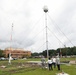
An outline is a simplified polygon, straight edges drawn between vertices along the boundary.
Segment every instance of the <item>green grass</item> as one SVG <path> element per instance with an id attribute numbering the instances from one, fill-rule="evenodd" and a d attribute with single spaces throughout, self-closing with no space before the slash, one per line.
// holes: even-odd
<path id="1" fill-rule="evenodd" d="M 76 58 L 74 57 L 72 58 L 60 58 L 61 61 L 67 61 L 76 60 Z"/>
<path id="2" fill-rule="evenodd" d="M 8 61 L 0 61 L 0 65 L 1 67 L 1 65 L 5 65 L 6 67 L 7 68 L 2 68 L 0 67 L 0 74 L 1 75 L 57 75 L 55 74 L 61 72 L 62 71 L 58 71 L 57 68 L 53 69 L 53 71 L 49 71 L 48 69 L 43 69 L 39 66 L 32 65 L 30 64 L 31 65 L 27 64 L 26 65 L 27 61 L 39 61 L 40 59 L 35 58 L 37 59 L 33 59 L 21 60 L 16 60 L 12 61 L 12 65 L 8 65 Z M 71 75 L 76 75 L 76 65 L 61 65 L 61 70 L 62 70 L 67 73 Z M 75 58 L 67 58 L 68 61 L 73 60 L 75 60 Z M 65 61 L 66 58 L 61 58 L 61 61 Z M 25 66 L 22 66 L 23 63 Z M 19 67 L 20 66 L 22 67 Z"/>
<path id="3" fill-rule="evenodd" d="M 57 68 L 53 69 L 53 71 L 49 71 L 48 69 L 43 69 L 40 67 L 35 67 L 21 68 L 15 68 L 17 67 L 13 68 L 11 66 L 9 70 L 9 67 L 5 68 L 7 69 L 0 70 L 0 75 L 56 75 L 56 73 L 60 73 L 62 71 L 58 71 Z M 68 65 L 61 65 L 61 69 L 65 72 L 71 75 L 76 75 L 76 71 L 75 73 L 76 70 L 76 66 L 75 68 L 76 65 L 66 66 Z"/>

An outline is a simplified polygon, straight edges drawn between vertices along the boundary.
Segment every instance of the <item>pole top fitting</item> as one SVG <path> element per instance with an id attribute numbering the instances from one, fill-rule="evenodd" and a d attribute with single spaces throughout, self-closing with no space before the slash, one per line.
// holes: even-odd
<path id="1" fill-rule="evenodd" d="M 44 6 L 43 9 L 46 14 L 48 11 L 48 7 L 46 6 Z"/>

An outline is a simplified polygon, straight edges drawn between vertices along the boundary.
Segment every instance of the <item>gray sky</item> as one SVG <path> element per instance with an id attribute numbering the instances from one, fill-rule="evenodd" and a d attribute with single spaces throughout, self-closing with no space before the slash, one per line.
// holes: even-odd
<path id="1" fill-rule="evenodd" d="M 23 48 L 29 50 L 33 52 L 40 52 L 46 49 L 46 36 L 45 19 L 45 13 L 43 11 L 43 7 L 46 5 L 48 8 L 47 18 L 48 34 L 48 49 L 55 49 L 60 47 L 64 47 L 65 44 L 68 47 L 76 46 L 76 15 L 76 0 L 0 0 L 0 48 L 3 49 L 4 49 L 11 46 L 15 48 Z M 12 32 L 12 43 L 10 37 Z M 11 28 L 13 22 L 13 32 Z"/>

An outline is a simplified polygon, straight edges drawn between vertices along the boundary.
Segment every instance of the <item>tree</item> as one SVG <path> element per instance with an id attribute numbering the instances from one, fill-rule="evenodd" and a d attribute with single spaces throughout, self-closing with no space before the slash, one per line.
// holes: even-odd
<path id="1" fill-rule="evenodd" d="M 0 57 L 4 57 L 3 50 L 0 50 Z"/>
<path id="2" fill-rule="evenodd" d="M 47 57 L 47 50 L 46 50 L 42 52 L 42 55 L 46 57 Z"/>
<path id="3" fill-rule="evenodd" d="M 39 53 L 35 52 L 36 53 L 32 53 L 32 56 L 39 56 Z"/>

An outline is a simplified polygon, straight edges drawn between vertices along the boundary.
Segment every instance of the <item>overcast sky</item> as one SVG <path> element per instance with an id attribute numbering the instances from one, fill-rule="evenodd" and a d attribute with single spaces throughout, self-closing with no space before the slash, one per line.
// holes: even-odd
<path id="1" fill-rule="evenodd" d="M 11 46 L 12 47 L 17 48 L 21 48 L 32 51 L 33 52 L 41 52 L 46 49 L 46 35 L 45 18 L 45 14 L 43 10 L 43 7 L 46 5 L 48 7 L 47 20 L 47 24 L 48 30 L 47 28 L 48 37 L 47 35 L 48 41 L 48 49 L 56 49 L 60 47 L 64 47 L 65 44 L 68 47 L 76 46 L 76 0 L 0 0 L 0 48 L 3 49 L 4 49 Z M 12 28 L 12 22 L 13 24 L 13 31 Z M 11 34 L 12 36 L 12 42 L 11 39 Z"/>

